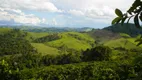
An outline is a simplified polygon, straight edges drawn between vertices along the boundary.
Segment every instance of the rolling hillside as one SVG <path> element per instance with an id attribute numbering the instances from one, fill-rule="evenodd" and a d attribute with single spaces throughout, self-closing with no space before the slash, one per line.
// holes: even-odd
<path id="1" fill-rule="evenodd" d="M 122 38 L 121 37 L 118 33 L 114 33 L 110 31 L 106 30 L 102 30 L 98 29 L 100 30 L 93 30 L 86 33 L 88 34 L 97 41 L 102 43 L 103 41 L 103 43 L 109 40 L 116 39 Z"/>
<path id="2" fill-rule="evenodd" d="M 58 55 L 59 54 L 59 50 L 55 48 L 47 46 L 41 43 L 31 43 L 31 44 L 37 51 L 43 55 L 48 55 L 46 54 L 54 55 Z"/>
<path id="3" fill-rule="evenodd" d="M 0 33 L 4 34 L 12 30 L 9 28 L 0 28 Z"/>
<path id="4" fill-rule="evenodd" d="M 21 31 L 19 32 L 21 36 L 25 36 L 24 39 L 28 40 L 31 44 L 38 52 L 44 54 L 42 55 L 50 54 L 55 55 L 60 53 L 64 51 L 65 50 L 73 50 L 78 51 L 85 50 L 89 48 L 95 47 L 97 45 L 103 45 L 108 46 L 112 48 L 121 47 L 126 47 L 127 49 L 136 48 L 137 48 L 135 40 L 136 40 L 136 37 L 132 37 L 125 33 L 116 33 L 109 31 L 102 29 L 104 30 L 94 30 L 87 32 L 68 32 L 54 33 L 38 32 L 29 32 Z M 0 28 L 0 33 L 6 34 L 5 33 L 13 29 L 5 28 Z M 140 45 L 139 47 L 141 47 Z"/>
<path id="5" fill-rule="evenodd" d="M 111 40 L 103 44 L 106 46 L 108 46 L 114 48 L 120 47 L 128 49 L 136 48 L 137 47 L 135 43 L 134 45 L 134 43 L 129 41 L 130 40 L 123 38 L 119 38 L 121 39 Z"/>
<path id="6" fill-rule="evenodd" d="M 31 32 L 27 32 L 27 34 L 26 39 L 32 42 L 34 40 L 38 38 L 40 38 L 48 35 L 48 33 L 43 33 L 45 32 L 39 33 Z"/>
<path id="7" fill-rule="evenodd" d="M 53 47 L 60 48 L 64 46 L 68 49 L 81 50 L 86 50 L 88 48 L 92 48 L 90 47 L 94 46 L 94 39 L 92 38 L 88 35 L 84 33 L 72 32 L 65 32 L 58 35 L 62 36 L 62 38 L 55 40 L 47 42 L 45 42 L 45 44 Z"/>
<path id="8" fill-rule="evenodd" d="M 86 33 L 88 34 L 93 38 L 96 40 L 96 45 L 103 45 L 108 46 L 112 48 L 122 47 L 128 49 L 137 48 L 142 46 L 135 46 L 138 44 L 134 41 L 138 38 L 136 37 L 132 37 L 128 34 L 119 32 L 120 33 L 110 31 L 105 29 L 101 29 L 103 30 L 93 30 Z M 110 28 L 109 26 L 108 28 Z"/>

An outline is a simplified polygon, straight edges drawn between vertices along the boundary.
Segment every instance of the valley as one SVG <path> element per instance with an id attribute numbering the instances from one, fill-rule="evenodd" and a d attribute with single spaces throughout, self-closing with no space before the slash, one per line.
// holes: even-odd
<path id="1" fill-rule="evenodd" d="M 142 46 L 137 46 L 138 43 L 134 41 L 140 38 L 139 34 L 135 33 L 128 32 L 128 30 L 127 29 L 125 33 L 125 26 L 121 26 L 124 28 L 124 32 L 119 32 L 119 27 L 116 32 L 112 32 L 111 29 L 107 30 L 106 28 L 102 29 L 92 29 L 88 31 L 75 31 L 51 32 L 36 32 L 32 31 L 32 32 L 14 28 L 1 27 L 0 30 L 0 53 L 1 67 L 5 68 L 9 71 L 11 71 L 11 73 L 7 72 L 5 72 L 5 76 L 9 78 L 9 79 L 13 78 L 14 79 L 40 79 L 40 78 L 44 80 L 47 79 L 52 80 L 55 78 L 62 80 L 65 78 L 74 80 L 75 79 L 106 79 L 117 79 L 121 78 L 125 79 L 129 77 L 129 79 L 133 78 L 133 79 L 137 78 L 136 74 L 141 74 L 137 71 L 133 72 L 134 68 L 134 66 L 141 65 L 141 60 L 138 60 L 141 58 Z M 124 67 L 129 67 L 130 69 L 128 73 L 132 75 L 122 75 L 123 72 L 127 71 Z M 137 68 L 141 70 L 141 67 Z M 86 74 L 83 74 L 85 70 Z M 107 77 L 108 75 L 113 77 Z M 127 34 L 127 33 L 131 33 L 132 34 Z M 102 76 L 103 74 L 104 78 Z M 37 69 L 36 71 L 34 70 Z M 120 70 L 123 69 L 122 71 Z M 107 73 L 109 72 L 110 74 Z M 65 74 L 68 73 L 70 74 Z"/>

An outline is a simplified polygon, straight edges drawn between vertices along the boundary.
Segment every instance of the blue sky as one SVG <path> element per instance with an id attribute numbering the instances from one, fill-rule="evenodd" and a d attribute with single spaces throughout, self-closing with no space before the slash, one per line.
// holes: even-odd
<path id="1" fill-rule="evenodd" d="M 32 25 L 36 26 L 53 27 L 85 27 L 102 28 L 111 25 L 111 23 L 112 19 L 116 17 L 114 13 L 114 11 L 117 7 L 118 8 L 125 12 L 131 5 L 134 1 L 135 0 L 0 0 L 0 25 Z"/>

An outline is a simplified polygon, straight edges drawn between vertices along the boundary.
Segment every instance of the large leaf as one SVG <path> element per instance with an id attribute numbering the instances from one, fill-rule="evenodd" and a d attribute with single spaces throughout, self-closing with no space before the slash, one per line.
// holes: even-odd
<path id="1" fill-rule="evenodd" d="M 136 14 L 136 16 L 134 18 L 134 22 L 137 28 L 141 28 L 139 22 L 138 15 L 140 14 Z"/>
<path id="2" fill-rule="evenodd" d="M 122 17 L 123 17 L 123 16 L 122 12 L 118 9 L 116 9 L 115 12 L 117 16 Z"/>
<path id="3" fill-rule="evenodd" d="M 112 22 L 112 24 L 119 23 L 121 19 L 120 17 L 116 17 Z"/>

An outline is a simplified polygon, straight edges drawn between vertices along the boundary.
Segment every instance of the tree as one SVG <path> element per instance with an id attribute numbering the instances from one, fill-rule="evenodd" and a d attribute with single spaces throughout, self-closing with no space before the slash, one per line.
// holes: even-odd
<path id="1" fill-rule="evenodd" d="M 110 56 L 110 55 L 112 51 L 109 47 L 105 46 L 98 46 L 89 50 L 88 48 L 87 50 L 83 52 L 83 58 L 81 58 L 85 61 L 91 61 L 95 60 L 98 61 L 109 60 Z"/>
<path id="2" fill-rule="evenodd" d="M 7 62 L 8 61 L 2 60 L 0 62 L 0 79 L 3 80 L 19 80 L 18 75 L 19 69 L 17 68 L 16 70 L 12 70 L 11 67 Z"/>
<path id="3" fill-rule="evenodd" d="M 134 21 L 135 25 L 137 28 L 141 28 L 139 21 L 141 21 L 142 23 L 142 1 L 140 0 L 135 0 L 131 7 L 128 9 L 126 13 L 122 13 L 121 10 L 117 9 L 116 8 L 115 12 L 117 16 L 112 22 L 112 24 L 116 24 L 121 22 L 122 26 L 123 24 L 126 20 L 127 19 L 128 19 L 127 22 L 128 23 L 132 17 L 134 17 Z"/>

